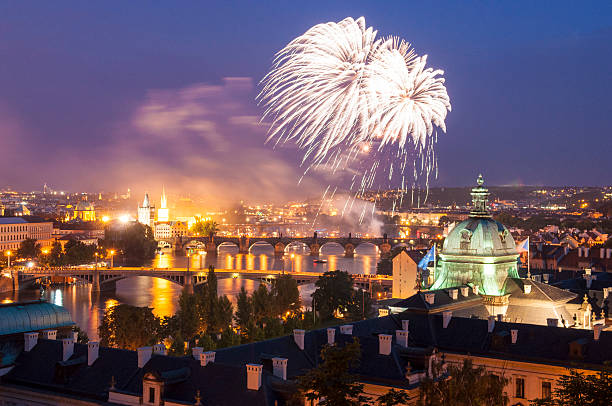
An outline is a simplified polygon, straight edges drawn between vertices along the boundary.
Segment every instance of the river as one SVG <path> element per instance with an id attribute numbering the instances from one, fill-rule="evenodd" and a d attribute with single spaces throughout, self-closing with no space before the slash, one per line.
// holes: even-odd
<path id="1" fill-rule="evenodd" d="M 71 314 L 73 319 L 88 335 L 91 340 L 98 340 L 97 330 L 106 309 L 120 303 L 124 303 L 136 306 L 150 306 L 156 316 L 167 316 L 175 314 L 182 287 L 164 279 L 144 277 L 134 277 L 118 281 L 116 291 L 105 291 L 92 294 L 90 284 L 79 284 L 47 289 L 42 294 L 36 289 L 25 288 L 17 292 L 0 293 L 0 300 L 4 302 L 33 300 L 41 298 L 65 307 Z M 344 258 L 342 246 L 330 244 L 323 247 L 319 258 L 327 263 L 315 263 L 304 247 L 297 246 L 287 251 L 283 257 L 275 257 L 271 246 L 257 244 L 251 250 L 251 254 L 237 254 L 238 248 L 234 246 L 221 246 L 217 256 L 208 257 L 204 254 L 196 254 L 189 257 L 191 269 L 205 269 L 212 265 L 219 269 L 274 270 L 322 272 L 329 270 L 342 270 L 350 273 L 375 274 L 378 255 L 374 246 L 365 244 L 356 248 L 355 256 L 351 258 Z M 243 285 L 248 292 L 258 288 L 258 281 L 228 278 L 218 280 L 218 294 L 227 296 L 233 301 Z M 188 258 L 184 256 L 177 256 L 169 251 L 157 256 L 150 264 L 156 267 L 186 267 Z M 314 285 L 300 286 L 300 295 L 304 304 L 310 305 L 310 296 L 314 290 Z"/>

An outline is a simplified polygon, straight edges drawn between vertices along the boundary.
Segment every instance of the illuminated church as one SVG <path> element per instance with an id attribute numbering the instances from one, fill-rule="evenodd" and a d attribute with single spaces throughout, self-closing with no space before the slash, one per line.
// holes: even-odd
<path id="1" fill-rule="evenodd" d="M 505 321 L 545 325 L 589 328 L 590 324 L 583 321 L 591 319 L 590 310 L 580 304 L 575 294 L 541 282 L 530 277 L 520 278 L 518 272 L 518 254 L 514 239 L 505 226 L 492 218 L 487 209 L 489 192 L 484 186 L 483 178 L 479 175 L 476 186 L 472 190 L 472 207 L 468 219 L 458 224 L 450 231 L 434 264 L 429 270 L 433 275 L 433 283 L 428 290 L 422 290 L 405 299 L 399 299 L 388 306 L 392 313 L 411 311 L 419 313 L 436 313 L 451 312 L 453 316 L 486 319 L 492 316 Z"/>
<path id="2" fill-rule="evenodd" d="M 84 222 L 91 221 L 96 221 L 96 216 L 95 209 L 92 203 L 85 201 L 80 201 L 75 207 L 73 213 L 72 219 L 75 220 L 86 221 Z"/>
<path id="3" fill-rule="evenodd" d="M 145 193 L 145 195 L 142 206 L 138 206 L 138 222 L 142 224 L 146 225 L 153 228 L 155 216 L 155 207 L 150 204 L 148 193 Z"/>

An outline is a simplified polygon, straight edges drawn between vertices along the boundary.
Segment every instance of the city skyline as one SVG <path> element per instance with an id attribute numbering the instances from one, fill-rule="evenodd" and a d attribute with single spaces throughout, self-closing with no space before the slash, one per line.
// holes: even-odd
<path id="1" fill-rule="evenodd" d="M 261 113 L 254 100 L 258 82 L 269 68 L 275 53 L 313 24 L 362 15 L 384 35 L 397 34 L 409 40 L 420 54 L 428 54 L 432 67 L 445 69 L 446 84 L 454 107 L 447 120 L 447 132 L 438 140 L 439 177 L 431 186 L 468 186 L 479 171 L 485 174 L 490 185 L 604 185 L 608 183 L 610 139 L 606 134 L 611 122 L 604 98 L 611 83 L 604 79 L 610 65 L 610 5 L 530 4 L 483 6 L 446 3 L 432 7 L 415 4 L 388 3 L 385 8 L 359 2 L 304 10 L 297 6 L 270 4 L 255 9 L 214 5 L 204 8 L 196 4 L 171 10 L 173 18 L 166 18 L 168 10 L 161 6 L 142 9 L 123 4 L 122 13 L 92 5 L 73 4 L 69 11 L 25 4 L 3 6 L 5 35 L 0 47 L 4 62 L 0 82 L 0 124 L 7 158 L 0 169 L 12 172 L 11 186 L 25 190 L 46 181 L 60 189 L 78 190 L 94 185 L 96 190 L 118 190 L 129 187 L 138 194 L 164 183 L 176 190 L 209 193 L 236 200 L 235 188 L 261 200 L 320 195 L 329 182 L 324 173 L 308 176 L 298 185 L 303 171 L 295 148 L 264 145 L 266 129 L 258 123 Z"/>

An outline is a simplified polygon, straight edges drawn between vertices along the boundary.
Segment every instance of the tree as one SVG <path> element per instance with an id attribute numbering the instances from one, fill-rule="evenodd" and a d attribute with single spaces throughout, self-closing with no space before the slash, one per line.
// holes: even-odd
<path id="1" fill-rule="evenodd" d="M 236 298 L 236 302 L 237 306 L 234 318 L 240 330 L 243 337 L 248 337 L 252 332 L 251 330 L 254 328 L 255 322 L 253 310 L 253 305 L 252 298 L 248 294 L 243 285 L 240 291 Z"/>
<path id="2" fill-rule="evenodd" d="M 112 307 L 106 310 L 102 322 L 98 328 L 101 346 L 120 348 L 134 350 L 140 347 L 154 344 L 160 341 L 158 335 L 160 328 L 160 320 L 153 315 L 151 308 L 145 307 L 137 307 L 123 304 Z"/>
<path id="3" fill-rule="evenodd" d="M 183 291 L 179 299 L 179 308 L 176 315 L 178 320 L 178 329 L 182 336 L 188 340 L 194 337 L 199 330 L 200 326 L 200 321 L 197 309 L 197 303 L 195 295 Z"/>
<path id="4" fill-rule="evenodd" d="M 419 398 L 417 405 L 422 406 L 454 405 L 461 406 L 483 405 L 487 404 L 498 405 L 507 405 L 509 400 L 503 389 L 507 383 L 508 379 L 487 372 L 483 366 L 475 367 L 470 359 L 465 359 L 461 365 L 450 365 L 446 367 L 445 362 L 434 362 L 432 366 L 432 374 L 423 380 L 420 385 Z"/>
<path id="5" fill-rule="evenodd" d="M 558 385 L 550 399 L 538 399 L 532 402 L 532 405 L 545 406 L 603 406 L 612 404 L 612 375 L 608 367 L 597 374 L 591 375 L 585 375 L 574 370 L 570 370 L 568 375 L 563 376 L 558 379 Z"/>
<path id="6" fill-rule="evenodd" d="M 191 228 L 191 232 L 196 235 L 206 236 L 212 239 L 219 230 L 218 225 L 214 220 L 202 220 L 199 216 Z"/>
<path id="7" fill-rule="evenodd" d="M 361 288 L 357 290 L 353 290 L 352 294 L 352 298 L 347 306 L 346 315 L 349 319 L 354 320 L 359 320 L 367 318 L 372 312 L 372 301 L 369 293 L 368 293 Z"/>
<path id="8" fill-rule="evenodd" d="M 336 311 L 340 311 L 342 314 L 346 312 L 354 297 L 353 288 L 353 279 L 347 272 L 338 270 L 325 272 L 315 283 L 316 289 L 312 296 L 314 301 L 314 305 L 318 311 L 322 320 L 328 320 L 333 318 Z"/>
<path id="9" fill-rule="evenodd" d="M 260 283 L 259 288 L 252 293 L 253 313 L 255 322 L 261 326 L 262 322 L 265 318 L 269 316 L 271 308 L 273 304 L 273 299 L 264 283 Z"/>
<path id="10" fill-rule="evenodd" d="M 86 263 L 90 263 L 94 261 L 94 254 L 97 248 L 93 245 L 87 245 L 80 241 L 71 239 L 64 245 L 64 252 L 61 258 L 61 263 L 67 265 L 78 265 Z M 51 254 L 53 255 L 53 249 Z"/>
<path id="11" fill-rule="evenodd" d="M 57 241 L 54 241 L 51 248 L 50 252 L 46 255 L 42 255 L 43 262 L 47 264 L 54 267 L 62 265 L 63 259 L 63 251 L 61 243 Z"/>
<path id="12" fill-rule="evenodd" d="M 105 237 L 102 244 L 105 249 L 114 249 L 121 252 L 128 264 L 139 265 L 145 261 L 154 258 L 157 244 L 154 238 L 153 232 L 149 226 L 136 222 L 132 222 L 123 229 L 117 230 L 109 228 L 105 229 Z"/>
<path id="13" fill-rule="evenodd" d="M 367 399 L 362 394 L 364 385 L 358 382 L 358 376 L 349 372 L 358 366 L 361 353 L 359 341 L 356 337 L 352 342 L 342 346 L 333 346 L 325 345 L 321 351 L 322 363 L 298 378 L 299 393 L 308 400 L 319 400 L 319 406 L 358 406 Z"/>
<path id="14" fill-rule="evenodd" d="M 320 406 L 366 406 L 372 401 L 378 406 L 394 406 L 404 404 L 409 400 L 408 394 L 402 391 L 391 390 L 375 399 L 371 399 L 363 394 L 364 385 L 359 382 L 358 376 L 352 372 L 358 367 L 361 354 L 359 341 L 356 337 L 353 341 L 343 346 L 336 346 L 325 345 L 321 351 L 322 362 L 302 376 L 298 377 L 298 397 L 303 397 L 309 400 L 318 400 Z"/>
<path id="15" fill-rule="evenodd" d="M 21 242 L 17 251 L 17 257 L 22 258 L 26 258 L 31 259 L 39 257 L 41 250 L 41 245 L 36 243 L 36 239 L 28 238 Z"/>
<path id="16" fill-rule="evenodd" d="M 299 311 L 301 307 L 297 281 L 289 275 L 282 275 L 273 280 L 270 293 L 272 297 L 273 305 L 273 310 L 277 316 L 284 315 L 288 312 L 291 313 Z"/>

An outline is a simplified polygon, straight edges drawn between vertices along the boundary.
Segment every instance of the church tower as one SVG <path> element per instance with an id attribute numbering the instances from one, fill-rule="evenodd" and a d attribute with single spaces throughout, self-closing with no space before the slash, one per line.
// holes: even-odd
<path id="1" fill-rule="evenodd" d="M 169 220 L 169 212 L 167 206 L 167 202 L 165 192 L 165 188 L 162 186 L 161 204 L 159 205 L 161 206 L 158 210 L 158 217 L 157 221 L 160 222 L 168 222 Z"/>
<path id="2" fill-rule="evenodd" d="M 153 224 L 155 213 L 155 207 L 150 205 L 148 193 L 145 193 L 144 200 L 142 206 L 138 206 L 138 222 L 153 228 Z"/>

